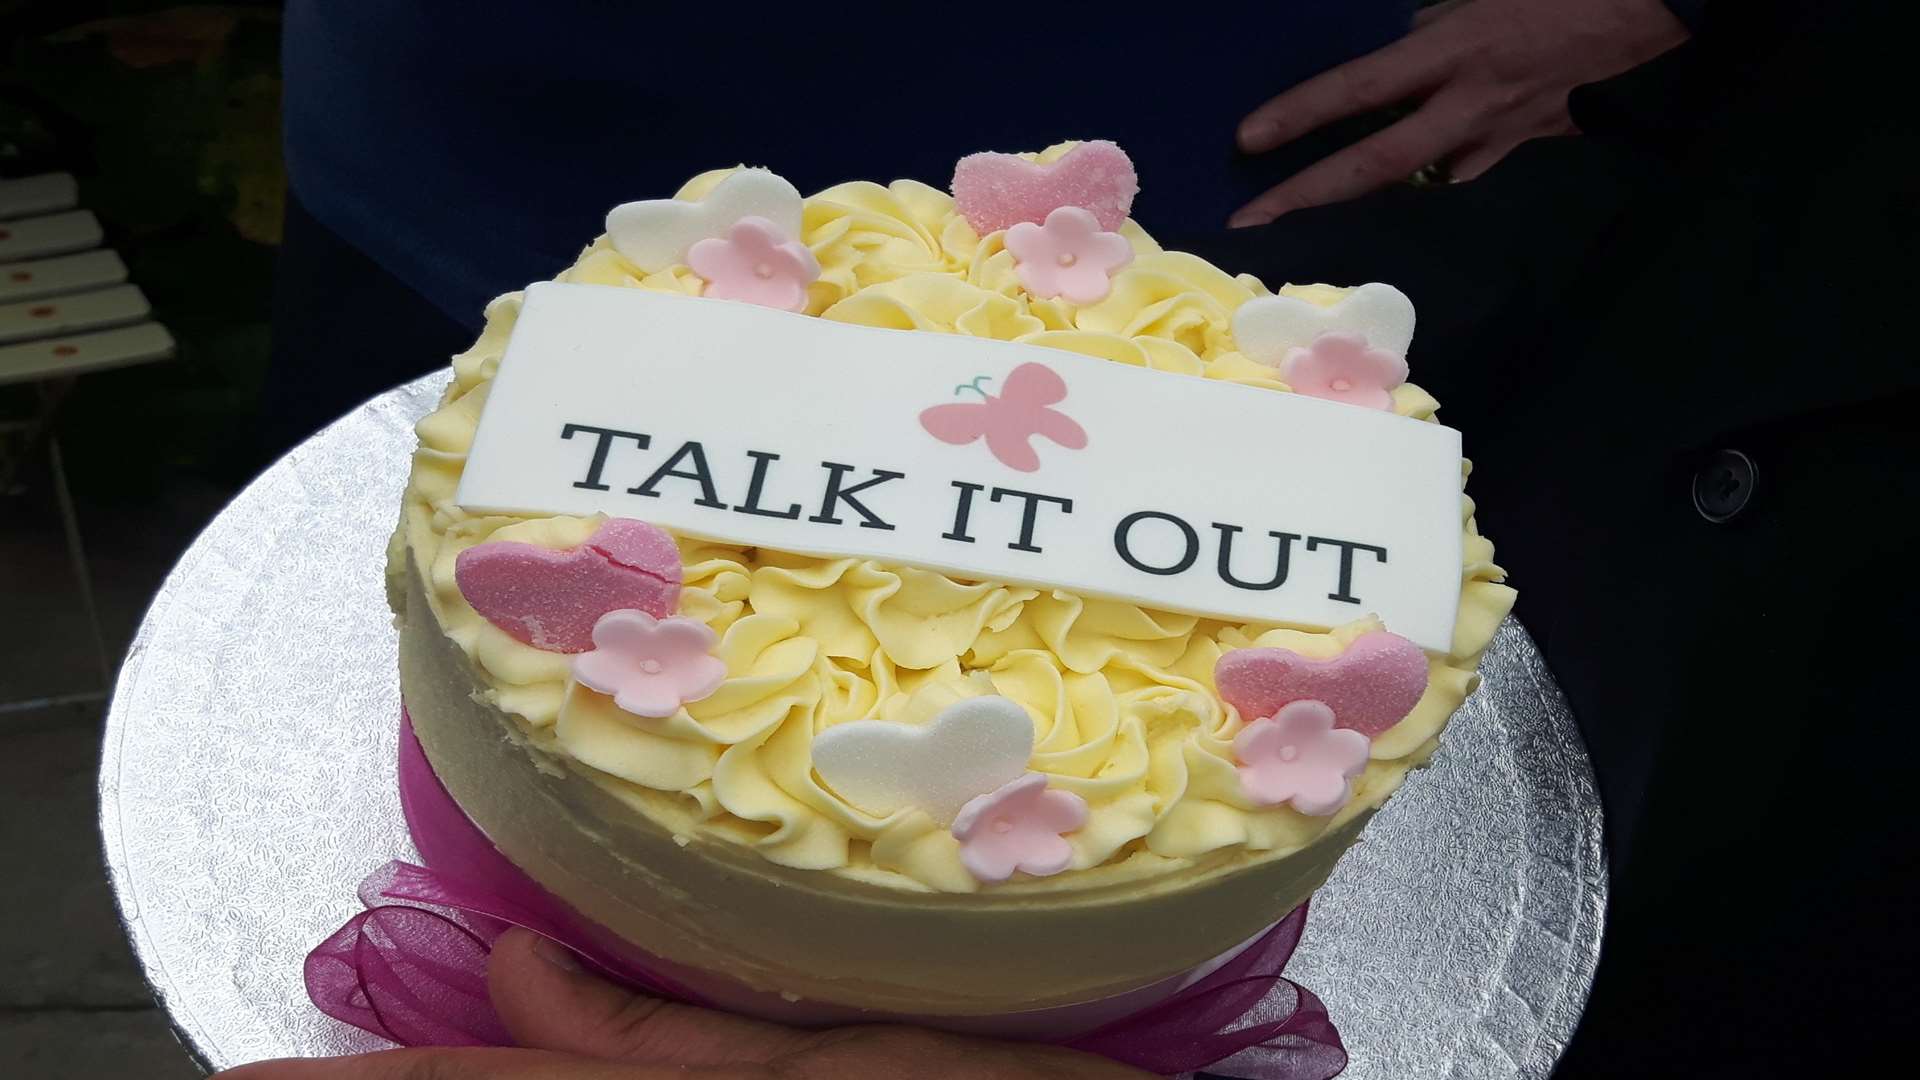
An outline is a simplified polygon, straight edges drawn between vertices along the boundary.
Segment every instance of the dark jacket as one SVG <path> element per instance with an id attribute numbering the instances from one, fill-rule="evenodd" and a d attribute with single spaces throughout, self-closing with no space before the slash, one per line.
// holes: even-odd
<path id="1" fill-rule="evenodd" d="M 1519 616 L 1539 641 L 1586 734 L 1606 805 L 1613 882 L 1606 945 L 1590 1008 L 1561 1076 L 1834 1076 L 1904 1034 L 1917 941 L 1909 733 L 1920 692 L 1915 576 L 1920 391 L 1912 253 L 1920 212 L 1907 72 L 1872 59 L 1898 36 L 1877 6 L 1752 3 L 1710 5 L 1697 40 L 1649 67 L 1575 95 L 1575 116 L 1587 136 L 1530 143 L 1478 182 L 1438 191 L 1406 191 L 1280 218 L 1273 226 L 1190 245 L 1226 267 L 1280 280 L 1391 281 L 1410 293 L 1420 314 L 1412 377 L 1443 401 L 1442 418 L 1464 432 L 1481 523 L 1520 592 Z"/>

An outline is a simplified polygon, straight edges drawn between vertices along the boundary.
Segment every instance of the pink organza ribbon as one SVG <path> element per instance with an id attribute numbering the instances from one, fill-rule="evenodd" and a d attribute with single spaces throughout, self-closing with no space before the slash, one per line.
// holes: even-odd
<path id="1" fill-rule="evenodd" d="M 663 964 L 578 916 L 505 858 L 458 807 L 434 773 L 403 714 L 399 742 L 399 785 L 405 818 L 426 866 L 391 861 L 360 883 L 359 896 L 366 909 L 351 918 L 307 956 L 304 971 L 309 998 L 329 1016 L 405 1046 L 514 1045 L 486 994 L 486 967 L 492 942 L 510 926 L 523 927 L 568 947 L 610 979 L 658 996 L 698 1005 L 710 1004 L 662 973 Z M 1327 1080 L 1343 1070 L 1348 1057 L 1324 1006 L 1316 996 L 1281 974 L 1300 938 L 1308 912 L 1304 903 L 1240 954 L 1194 984 L 1158 1003 L 1063 1044 L 1167 1076 L 1216 1066 L 1248 1080 Z"/>

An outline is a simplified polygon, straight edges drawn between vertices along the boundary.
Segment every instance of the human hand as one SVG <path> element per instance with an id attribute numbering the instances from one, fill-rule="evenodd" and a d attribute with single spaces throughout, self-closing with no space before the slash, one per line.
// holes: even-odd
<path id="1" fill-rule="evenodd" d="M 1266 223 L 1287 212 L 1356 197 L 1439 163 L 1455 181 L 1475 178 L 1522 142 L 1539 136 L 1576 133 L 1568 108 L 1568 93 L 1575 87 L 1618 75 L 1683 42 L 1688 31 L 1660 0 L 1453 0 L 1419 11 L 1413 31 L 1393 44 L 1317 75 L 1260 106 L 1242 120 L 1237 133 L 1240 149 L 1249 154 L 1265 153 L 1333 121 L 1386 106 L 1419 100 L 1414 113 L 1310 166 L 1243 206 L 1228 221 L 1233 228 Z"/>
<path id="2" fill-rule="evenodd" d="M 869 1025 L 806 1031 L 635 994 L 585 973 L 567 951 L 523 930 L 511 930 L 495 943 L 488 970 L 489 992 L 496 1010 L 521 1049 L 469 1048 L 415 1048 L 336 1058 L 260 1062 L 221 1073 L 214 1080 L 719 1080 L 854 1080 L 913 1076 L 960 1080 L 1148 1080 L 1148 1075 L 1102 1058 L 1052 1046 L 991 1041 L 899 1026 Z"/>

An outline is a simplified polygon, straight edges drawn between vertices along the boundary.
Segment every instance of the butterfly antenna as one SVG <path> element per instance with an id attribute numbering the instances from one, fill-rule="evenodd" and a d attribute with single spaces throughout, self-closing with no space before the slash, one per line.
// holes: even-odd
<path id="1" fill-rule="evenodd" d="M 955 386 L 954 395 L 958 396 L 964 391 L 971 390 L 981 396 L 983 400 L 991 398 L 979 384 L 983 381 L 991 380 L 992 376 L 978 375 L 971 382 Z"/>

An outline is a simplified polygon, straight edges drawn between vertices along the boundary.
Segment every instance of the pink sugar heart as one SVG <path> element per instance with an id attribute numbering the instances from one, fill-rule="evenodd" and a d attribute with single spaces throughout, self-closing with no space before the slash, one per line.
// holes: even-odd
<path id="1" fill-rule="evenodd" d="M 1125 221 L 1139 187 L 1134 165 L 1122 149 L 1108 140 L 1082 142 L 1051 165 L 1040 165 L 1009 154 L 982 152 L 963 157 L 956 165 L 951 187 L 957 209 L 981 237 L 1023 222 L 1041 223 L 1059 206 L 1078 206 L 1092 213 L 1103 230 L 1115 230 Z"/>
<path id="2" fill-rule="evenodd" d="M 1215 666 L 1215 683 L 1221 698 L 1235 706 L 1246 723 L 1274 716 L 1281 707 L 1298 700 L 1322 701 L 1333 711 L 1336 727 L 1358 731 L 1371 739 L 1400 722 L 1419 702 L 1428 682 L 1428 662 L 1422 650 L 1410 640 L 1383 630 L 1360 635 L 1342 655 L 1328 660 L 1312 660 L 1282 648 L 1250 648 L 1225 653 Z"/>
<path id="3" fill-rule="evenodd" d="M 455 580 L 462 594 L 478 613 L 519 641 L 548 652 L 579 653 L 593 648 L 593 625 L 609 611 L 633 609 L 664 619 L 677 609 L 682 570 L 677 546 L 669 535 L 653 525 L 629 519 L 609 519 L 580 547 L 563 552 L 514 541 L 489 541 L 463 551 L 456 557 Z"/>

